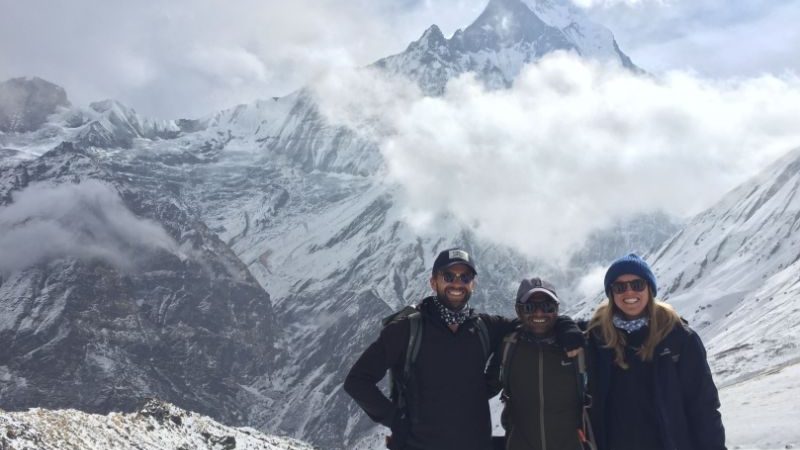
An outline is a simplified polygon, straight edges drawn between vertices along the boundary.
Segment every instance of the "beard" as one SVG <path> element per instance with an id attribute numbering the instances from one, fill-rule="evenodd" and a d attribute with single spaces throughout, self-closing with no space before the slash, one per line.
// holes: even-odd
<path id="1" fill-rule="evenodd" d="M 442 290 L 437 290 L 437 297 L 438 301 L 444 305 L 448 310 L 455 312 L 460 312 L 465 309 L 471 296 L 471 292 L 467 289 L 463 298 L 455 301 L 451 300 L 447 295 L 444 289 L 440 289 Z"/>

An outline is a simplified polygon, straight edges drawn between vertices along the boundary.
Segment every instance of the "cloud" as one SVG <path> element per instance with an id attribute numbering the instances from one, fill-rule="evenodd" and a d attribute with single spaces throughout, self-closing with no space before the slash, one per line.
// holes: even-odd
<path id="1" fill-rule="evenodd" d="M 63 2 L 0 0 L 0 80 L 27 75 L 39 76 L 65 87 L 73 103 L 79 106 L 107 98 L 119 100 L 146 115 L 161 119 L 196 118 L 237 104 L 287 94 L 329 70 L 364 66 L 387 55 L 400 52 L 434 23 L 448 36 L 476 19 L 489 0 L 403 0 L 297 0 L 290 2 L 274 0 L 242 0 L 224 3 L 213 0 L 106 2 L 99 0 Z M 593 19 L 608 26 L 615 33 L 621 46 L 644 69 L 655 72 L 690 67 L 703 74 L 714 76 L 748 75 L 799 69 L 798 26 L 800 4 L 786 0 L 767 2 L 756 0 L 573 0 L 584 7 Z"/>
<path id="2" fill-rule="evenodd" d="M 603 287 L 605 274 L 608 268 L 604 266 L 597 266 L 588 269 L 584 275 L 578 281 L 576 289 L 577 293 L 583 298 L 590 299 L 597 296 L 599 293 L 598 287 Z"/>
<path id="3" fill-rule="evenodd" d="M 437 217 L 453 217 L 471 226 L 479 235 L 520 249 L 533 256 L 566 258 L 592 231 L 634 214 L 659 210 L 685 217 L 699 212 L 788 150 L 800 145 L 800 80 L 796 77 L 765 76 L 749 79 L 710 81 L 680 71 L 657 77 L 636 75 L 619 67 L 584 61 L 573 55 L 559 52 L 525 68 L 511 89 L 487 92 L 470 74 L 449 82 L 444 97 L 428 98 L 395 79 L 381 79 L 377 72 L 333 76 L 317 92 L 324 113 L 378 141 L 387 165 L 386 179 L 401 186 L 410 224 L 434 224 Z"/>
<path id="4" fill-rule="evenodd" d="M 422 2 L 314 0 L 244 0 L 233 2 L 220 2 L 213 0 L 178 0 L 166 3 L 150 0 L 134 2 L 106 2 L 99 0 L 81 0 L 62 2 L 0 0 L 0 80 L 27 75 L 39 76 L 65 87 L 74 104 L 81 105 L 107 98 L 119 100 L 146 115 L 161 118 L 198 117 L 241 103 L 288 94 L 319 74 L 331 69 L 366 65 L 389 54 L 401 51 L 435 21 L 443 21 L 448 27 L 464 26 L 480 13 L 481 2 Z"/>
<path id="5" fill-rule="evenodd" d="M 105 183 L 89 180 L 80 184 L 56 185 L 41 184 L 33 185 L 14 195 L 12 203 L 0 210 L 0 273 L 10 273 L 41 262 L 59 258 L 100 259 L 122 269 L 132 269 L 144 251 L 163 249 L 174 252 L 178 246 L 160 225 L 152 221 L 136 217 L 127 209 L 114 189 Z"/>

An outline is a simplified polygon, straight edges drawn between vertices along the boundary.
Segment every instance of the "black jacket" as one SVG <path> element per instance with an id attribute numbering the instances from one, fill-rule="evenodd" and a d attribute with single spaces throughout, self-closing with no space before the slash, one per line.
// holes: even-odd
<path id="1" fill-rule="evenodd" d="M 401 373 L 409 336 L 408 320 L 402 320 L 388 324 L 381 332 L 379 338 L 366 349 L 351 369 L 345 380 L 344 388 L 373 420 L 391 428 L 394 438 L 405 438 L 410 447 L 422 450 L 486 450 L 491 448 L 491 425 L 488 401 L 489 394 L 484 375 L 486 359 L 475 322 L 477 315 L 469 319 L 454 333 L 440 320 L 433 304 L 433 299 L 429 297 L 419 307 L 423 320 L 423 333 L 419 352 L 414 367 L 414 399 L 409 402 L 411 420 L 404 420 L 390 400 L 376 386 L 390 367 Z M 491 348 L 495 348 L 505 334 L 513 330 L 517 322 L 502 317 L 480 314 L 489 331 Z M 561 342 L 572 340 L 579 331 L 572 321 L 568 319 L 559 321 L 557 325 L 562 337 Z M 571 342 L 566 342 L 567 347 L 578 347 Z"/>
<path id="2" fill-rule="evenodd" d="M 705 349 L 699 336 L 686 325 L 677 325 L 656 347 L 653 359 L 653 403 L 655 407 L 659 438 L 664 450 L 725 450 L 725 434 L 719 410 L 719 397 L 707 361 Z M 593 403 L 591 410 L 592 422 L 599 450 L 609 450 L 608 445 L 606 414 L 614 357 L 613 350 L 604 348 L 600 336 L 589 332 L 589 377 Z"/>

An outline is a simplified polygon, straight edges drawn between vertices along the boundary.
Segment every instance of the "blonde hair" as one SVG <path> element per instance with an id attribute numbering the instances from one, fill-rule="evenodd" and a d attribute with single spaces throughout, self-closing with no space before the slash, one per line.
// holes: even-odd
<path id="1" fill-rule="evenodd" d="M 635 351 L 642 361 L 652 361 L 655 348 L 672 330 L 675 326 L 681 323 L 680 317 L 671 306 L 654 298 L 648 288 L 649 301 L 646 306 L 645 313 L 649 320 L 648 334 L 642 346 Z M 625 370 L 629 367 L 625 360 L 625 351 L 626 341 L 625 332 L 615 327 L 613 323 L 613 316 L 619 312 L 612 299 L 608 299 L 598 307 L 588 325 L 588 330 L 602 338 L 604 348 L 612 349 L 614 353 L 614 363 Z"/>

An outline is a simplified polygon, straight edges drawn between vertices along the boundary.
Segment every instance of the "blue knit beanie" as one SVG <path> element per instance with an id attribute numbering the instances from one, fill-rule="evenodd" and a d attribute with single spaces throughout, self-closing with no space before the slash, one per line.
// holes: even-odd
<path id="1" fill-rule="evenodd" d="M 605 291 L 608 298 L 612 298 L 611 291 L 611 284 L 619 277 L 626 274 L 636 275 L 648 282 L 653 298 L 657 294 L 656 280 L 655 276 L 647 263 L 633 252 L 614 261 L 608 269 L 604 279 Z"/>

